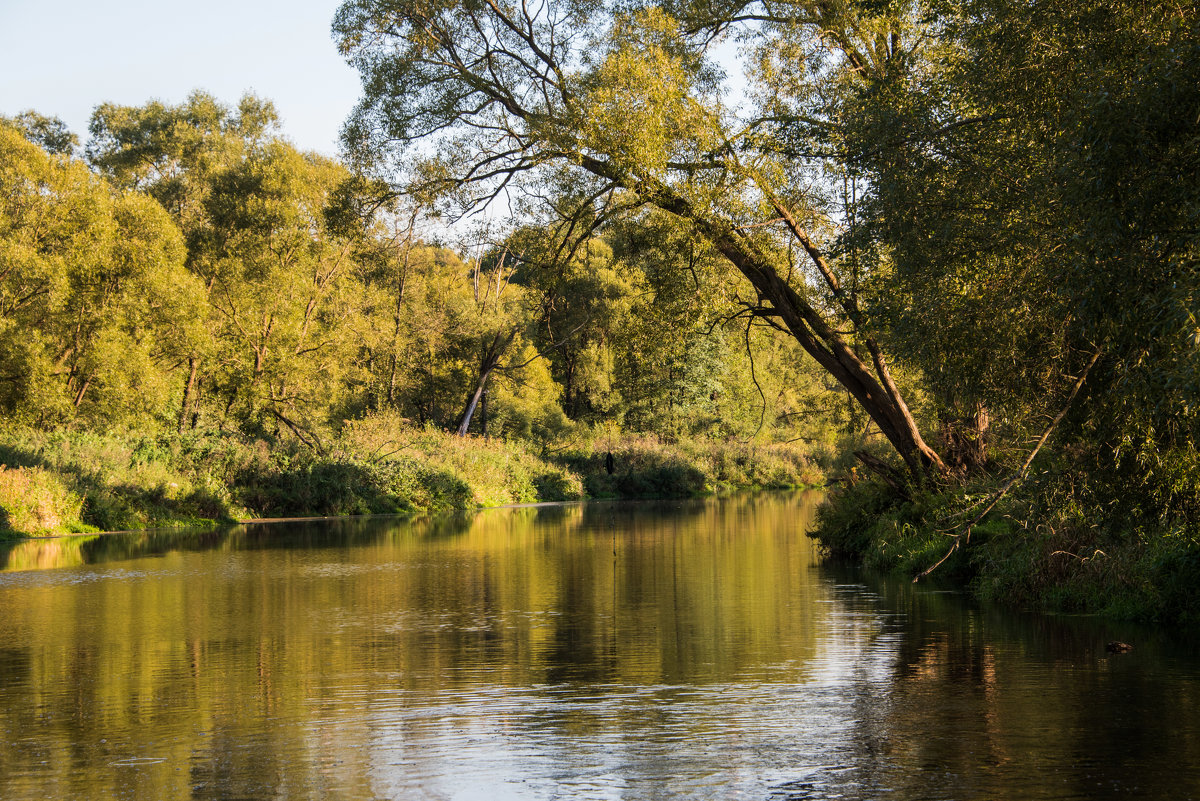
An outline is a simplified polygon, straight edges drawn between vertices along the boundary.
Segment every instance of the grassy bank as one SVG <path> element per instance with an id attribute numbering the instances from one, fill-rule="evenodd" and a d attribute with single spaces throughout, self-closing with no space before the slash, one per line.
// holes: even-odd
<path id="1" fill-rule="evenodd" d="M 523 442 L 448 435 L 442 431 L 415 429 L 394 418 L 380 416 L 348 424 L 319 452 L 298 443 L 251 440 L 221 432 L 190 432 L 185 435 L 51 431 L 11 428 L 0 434 L 0 537 L 34 536 L 57 533 L 204 526 L 255 518 L 365 514 L 419 515 L 458 509 L 596 497 L 685 497 L 736 488 L 797 486 L 821 483 L 822 469 L 797 448 L 694 440 L 673 444 L 651 437 L 608 437 L 545 454 Z M 607 471 L 608 453 L 613 453 L 614 472 Z"/>
<path id="2" fill-rule="evenodd" d="M 553 458 L 581 477 L 587 496 L 595 498 L 646 498 L 685 497 L 743 489 L 765 489 L 822 485 L 828 462 L 823 454 L 813 454 L 801 447 L 781 444 L 762 444 L 697 438 L 669 441 L 650 435 L 602 436 L 584 446 L 562 451 Z M 607 469 L 610 453 L 612 457 L 612 473 Z"/>
<path id="3" fill-rule="evenodd" d="M 1111 489 L 1094 486 L 1099 480 L 1056 469 L 1042 469 L 998 503 L 931 575 L 967 586 L 979 599 L 1020 608 L 1101 615 L 1126 619 L 1200 623 L 1200 527 L 1183 516 L 1147 516 L 1133 504 L 1113 503 Z M 831 556 L 853 560 L 880 571 L 915 577 L 950 553 L 955 534 L 985 506 L 1000 480 L 986 477 L 947 490 L 915 490 L 905 499 L 886 487 L 866 481 L 836 489 L 822 509 L 813 534 Z"/>

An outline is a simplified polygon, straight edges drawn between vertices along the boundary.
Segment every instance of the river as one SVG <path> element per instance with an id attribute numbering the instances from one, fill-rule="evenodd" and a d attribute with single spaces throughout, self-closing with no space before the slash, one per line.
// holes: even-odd
<path id="1" fill-rule="evenodd" d="M 605 503 L 494 510 L 433 521 L 355 519 L 246 526 L 218 533 L 145 533 L 23 542 L 0 550 L 0 794 L 5 799 L 754 799 L 758 801 L 813 799 L 1200 799 L 1200 642 L 1194 633 L 981 608 L 945 588 L 888 581 L 822 564 L 807 535 L 817 494 L 761 494 L 683 502 Z M 1129 641 L 1131 653 L 1108 653 L 1109 640 Z"/>

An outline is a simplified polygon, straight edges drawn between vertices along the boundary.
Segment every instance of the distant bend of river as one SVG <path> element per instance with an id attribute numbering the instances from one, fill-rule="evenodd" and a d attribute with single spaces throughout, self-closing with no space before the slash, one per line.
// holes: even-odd
<path id="1" fill-rule="evenodd" d="M 0 799 L 22 799 L 746 799 L 785 801 L 804 799 L 1200 799 L 1200 641 L 1188 633 L 977 608 L 953 592 L 887 581 L 821 563 L 806 532 L 820 495 L 783 493 L 661 503 L 602 503 L 500 510 L 423 522 L 365 519 L 246 526 L 219 533 L 155 533 L 29 541 L 0 551 Z M 1129 654 L 1109 654 L 1104 643 L 1118 638 L 1135 645 Z"/>

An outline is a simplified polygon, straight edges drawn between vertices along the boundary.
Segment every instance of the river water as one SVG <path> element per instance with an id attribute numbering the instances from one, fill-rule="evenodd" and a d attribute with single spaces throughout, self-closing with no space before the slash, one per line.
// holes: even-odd
<path id="1" fill-rule="evenodd" d="M 757 799 L 1200 799 L 1200 641 L 1185 633 L 1105 622 L 980 609 L 950 591 L 886 581 L 822 564 L 805 534 L 819 495 L 764 494 L 674 503 L 594 504 L 499 510 L 430 522 L 365 519 L 248 526 L 221 533 L 116 535 L 26 542 L 0 554 L 0 799 Z M 1135 645 L 1129 654 L 1109 654 L 1104 645 L 1117 638 Z"/>

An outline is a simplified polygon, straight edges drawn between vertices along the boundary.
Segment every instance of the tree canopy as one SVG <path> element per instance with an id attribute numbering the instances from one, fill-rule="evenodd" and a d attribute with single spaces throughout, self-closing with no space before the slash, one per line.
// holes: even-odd
<path id="1" fill-rule="evenodd" d="M 1196 272 L 1196 14 L 1184 4 L 1052 1 L 1025 12 L 1000 3 L 650 2 L 611 7 L 587 1 L 551 3 L 347 1 L 334 22 L 340 48 L 363 75 L 364 97 L 345 129 L 346 144 L 359 161 L 465 209 L 514 192 L 555 217 L 587 231 L 652 206 L 676 219 L 742 275 L 736 298 L 748 315 L 789 334 L 866 412 L 916 478 L 982 464 L 990 410 L 1018 438 L 1058 410 L 1082 372 L 1099 364 L 1073 420 L 1120 448 L 1101 428 L 1141 442 L 1194 442 Z M 896 362 L 928 389 L 943 428 L 931 447 L 898 379 Z M 713 46 L 723 40 L 739 43 L 746 68 L 747 96 L 727 93 Z M 974 429 L 955 435 L 955 421 L 970 417 Z"/>
<path id="2" fill-rule="evenodd" d="M 201 287 L 184 269 L 185 250 L 179 233 L 164 210 L 150 198 L 113 189 L 82 164 L 49 154 L 26 140 L 17 129 L 0 125 L 0 294 L 0 406 L 7 415 L 47 426 L 82 416 L 98 425 L 132 414 L 157 415 L 173 388 L 170 374 L 195 335 Z"/>
<path id="3" fill-rule="evenodd" d="M 346 0 L 333 25 L 340 49 L 363 75 L 363 98 L 345 128 L 346 161 L 300 152 L 283 137 L 271 102 L 248 95 L 232 106 L 199 91 L 179 104 L 99 105 L 84 149 L 60 121 L 29 111 L 1 122 L 5 178 L 0 286 L 4 402 L 8 415 L 42 424 L 149 419 L 181 430 L 209 425 L 258 437 L 295 437 L 318 450 L 345 421 L 381 411 L 451 431 L 552 440 L 583 430 L 824 441 L 849 432 L 862 462 L 895 485 L 938 483 L 1023 462 L 1057 431 L 1080 459 L 1146 490 L 1147 508 L 1165 509 L 1196 490 L 1200 335 L 1197 264 L 1200 90 L 1196 13 L 1174 1 L 1048 0 L 1020 10 L 1001 3 L 749 2 L 519 3 L 502 0 Z M 471 242 L 446 240 L 462 217 L 486 208 L 491 227 Z"/>
<path id="4" fill-rule="evenodd" d="M 684 230 L 648 218 L 621 231 L 588 225 L 529 225 L 459 251 L 437 242 L 429 210 L 328 158 L 298 151 L 278 134 L 270 103 L 248 96 L 233 108 L 199 92 L 178 105 L 98 106 L 82 161 L 69 152 L 52 153 L 29 124 L 5 123 L 5 272 L 1 276 L 5 416 L 39 425 L 173 426 L 180 432 L 213 428 L 269 440 L 294 437 L 320 452 L 346 421 L 377 413 L 398 414 L 415 425 L 547 443 L 620 427 L 677 436 L 795 437 L 796 387 L 774 379 L 798 368 L 766 331 L 745 331 L 728 287 L 728 267 Z M 787 366 L 748 380 L 743 335 L 761 348 L 760 361 Z M 799 427 L 826 446 L 834 429 L 809 420 Z M 694 290 L 700 284 L 716 293 L 700 303 Z"/>

